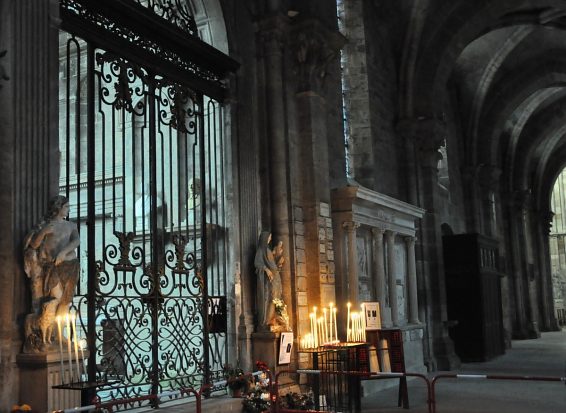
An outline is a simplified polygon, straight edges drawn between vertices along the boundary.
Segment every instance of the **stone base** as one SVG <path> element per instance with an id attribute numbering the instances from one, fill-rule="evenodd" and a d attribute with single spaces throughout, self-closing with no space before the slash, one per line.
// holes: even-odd
<path id="1" fill-rule="evenodd" d="M 256 370 L 255 361 L 262 361 L 266 363 L 271 371 L 275 373 L 277 367 L 280 333 L 270 332 L 256 332 L 251 335 L 252 339 L 253 357 L 253 365 L 252 369 Z"/>
<path id="2" fill-rule="evenodd" d="M 70 373 L 68 353 L 63 353 L 63 368 L 61 368 L 61 359 L 59 351 L 53 352 L 26 354 L 17 354 L 16 361 L 20 370 L 20 391 L 19 398 L 20 402 L 28 404 L 32 407 L 33 411 L 42 412 L 65 409 L 80 406 L 81 404 L 81 391 L 54 389 L 51 387 L 62 384 L 61 369 L 66 382 L 69 382 Z M 73 359 L 73 372 L 74 380 L 77 381 L 76 364 Z M 82 364 L 80 364 L 79 368 L 82 373 Z"/>

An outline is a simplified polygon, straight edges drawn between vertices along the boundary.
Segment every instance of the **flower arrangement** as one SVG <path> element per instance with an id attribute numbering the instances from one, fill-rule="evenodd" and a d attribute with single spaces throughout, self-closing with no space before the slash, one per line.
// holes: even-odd
<path id="1" fill-rule="evenodd" d="M 248 385 L 248 381 L 242 369 L 238 367 L 234 367 L 230 364 L 226 364 L 223 369 L 223 374 L 226 381 L 227 387 L 234 393 L 245 391 Z"/>
<path id="2" fill-rule="evenodd" d="M 279 324 L 280 324 L 287 327 L 288 329 L 289 323 L 289 317 L 287 311 L 287 307 L 283 300 L 278 298 L 276 298 L 272 300 L 275 308 L 276 318 L 279 319 Z"/>
<path id="3" fill-rule="evenodd" d="M 243 411 L 247 413 L 261 413 L 269 410 L 271 405 L 270 386 L 270 381 L 267 373 L 269 370 L 266 363 L 261 361 L 257 361 L 256 364 L 257 369 L 262 372 L 259 375 L 254 377 L 254 381 L 246 398 L 243 399 Z"/>
<path id="4" fill-rule="evenodd" d="M 20 405 L 13 405 L 11 411 L 12 412 L 31 412 L 32 410 L 31 406 L 27 404 L 24 404 Z"/>
<path id="5" fill-rule="evenodd" d="M 311 390 L 308 394 L 304 394 L 292 392 L 286 394 L 280 398 L 281 408 L 285 409 L 300 410 L 313 410 L 315 406 L 314 405 L 314 396 Z"/>

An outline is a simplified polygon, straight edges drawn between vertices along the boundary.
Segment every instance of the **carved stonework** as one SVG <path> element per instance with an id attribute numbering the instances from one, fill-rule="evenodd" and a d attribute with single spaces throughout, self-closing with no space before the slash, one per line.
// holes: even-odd
<path id="1" fill-rule="evenodd" d="M 346 40 L 339 32 L 329 30 L 323 26 L 316 20 L 308 19 L 294 26 L 290 34 L 291 51 L 295 65 L 295 73 L 298 79 L 298 92 L 313 91 L 318 92 L 322 90 L 327 72 L 327 67 L 330 62 L 334 60 L 344 45 Z"/>
<path id="2" fill-rule="evenodd" d="M 440 149 L 445 143 L 447 133 L 446 128 L 446 121 L 436 118 L 404 119 L 398 122 L 396 127 L 397 133 L 406 139 L 414 141 L 418 156 L 421 161 L 421 166 L 436 168 L 438 167 L 438 161 L 442 159 L 442 155 Z"/>
<path id="3" fill-rule="evenodd" d="M 501 169 L 495 166 L 491 165 L 481 165 L 479 168 L 479 177 L 481 186 L 486 189 L 494 191 L 498 188 L 500 180 L 501 173 L 502 173 Z"/>

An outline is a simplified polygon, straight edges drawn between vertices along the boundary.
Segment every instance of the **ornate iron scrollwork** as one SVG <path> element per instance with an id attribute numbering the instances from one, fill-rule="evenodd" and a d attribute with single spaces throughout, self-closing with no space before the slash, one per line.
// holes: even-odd
<path id="1" fill-rule="evenodd" d="M 187 33 L 194 36 L 198 36 L 198 29 L 191 9 L 188 1 L 184 0 L 133 0 L 137 3 L 153 11 L 155 14 L 173 24 Z"/>

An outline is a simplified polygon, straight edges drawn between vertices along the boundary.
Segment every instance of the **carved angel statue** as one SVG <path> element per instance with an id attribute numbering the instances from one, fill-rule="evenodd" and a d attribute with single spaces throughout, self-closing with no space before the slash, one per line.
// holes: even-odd
<path id="1" fill-rule="evenodd" d="M 263 331 L 290 331 L 289 320 L 286 305 L 282 298 L 282 285 L 280 271 L 284 262 L 282 241 L 278 243 L 275 248 L 271 249 L 270 245 L 271 239 L 271 233 L 264 231 L 260 236 L 254 262 L 256 272 L 257 286 L 256 303 L 258 326 L 258 330 Z"/>
<path id="2" fill-rule="evenodd" d="M 80 266 L 75 250 L 79 246 L 80 240 L 76 224 L 65 220 L 69 212 L 69 203 L 67 198 L 63 196 L 55 196 L 50 200 L 48 209 L 43 221 L 32 229 L 24 241 L 24 270 L 31 283 L 32 312 L 25 317 L 25 337 L 24 352 L 40 352 L 45 350 L 47 345 L 51 343 L 54 323 L 57 315 L 63 316 L 68 312 L 79 277 Z"/>

